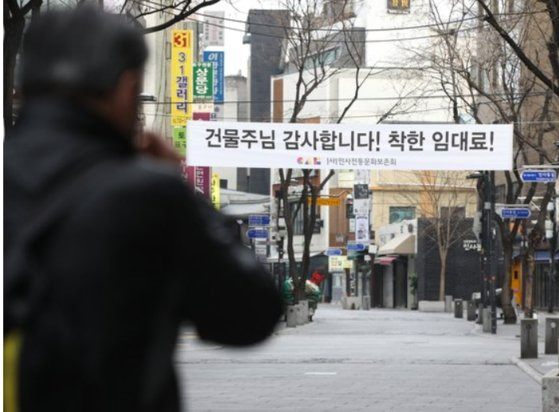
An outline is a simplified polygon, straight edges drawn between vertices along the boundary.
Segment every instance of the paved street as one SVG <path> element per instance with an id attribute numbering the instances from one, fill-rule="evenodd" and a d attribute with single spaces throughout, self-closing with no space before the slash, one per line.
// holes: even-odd
<path id="1" fill-rule="evenodd" d="M 182 378 L 182 389 L 189 411 L 366 411 L 492 411 L 525 412 L 541 410 L 541 387 L 509 360 L 520 353 L 518 339 L 513 336 L 489 336 L 477 332 L 473 323 L 442 313 L 438 314 L 388 310 L 344 311 L 337 306 L 321 305 L 312 324 L 292 329 L 281 328 L 267 344 L 248 350 L 234 350 L 199 342 L 190 331 L 181 336 L 176 362 Z"/>

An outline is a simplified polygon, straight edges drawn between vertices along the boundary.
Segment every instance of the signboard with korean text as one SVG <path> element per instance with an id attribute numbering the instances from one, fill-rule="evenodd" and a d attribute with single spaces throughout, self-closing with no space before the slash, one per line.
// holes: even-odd
<path id="1" fill-rule="evenodd" d="M 192 65 L 193 61 L 192 54 L 192 30 L 173 30 L 171 36 L 171 126 L 185 126 L 187 120 L 191 114 L 191 103 L 193 99 L 192 74 Z"/>
<path id="2" fill-rule="evenodd" d="M 253 226 L 269 226 L 271 221 L 271 219 L 269 215 L 249 215 L 248 220 L 248 225 L 252 227 Z"/>
<path id="3" fill-rule="evenodd" d="M 524 182 L 535 182 L 546 183 L 555 182 L 557 179 L 556 175 L 556 171 L 552 169 L 548 170 L 525 170 L 521 172 L 521 180 Z"/>
<path id="4" fill-rule="evenodd" d="M 345 265 L 347 261 L 347 256 L 329 256 L 328 263 L 329 272 L 343 272 L 345 268 Z"/>
<path id="5" fill-rule="evenodd" d="M 194 167 L 194 186 L 197 192 L 199 192 L 204 195 L 205 198 L 210 199 L 211 197 L 211 173 L 209 167 Z"/>
<path id="6" fill-rule="evenodd" d="M 218 210 L 220 209 L 221 205 L 220 206 L 221 201 L 220 197 L 221 191 L 220 182 L 220 178 L 219 174 L 215 173 L 212 173 L 211 186 L 211 201 L 213 206 Z"/>
<path id="7" fill-rule="evenodd" d="M 358 124 L 303 124 L 269 123 L 199 122 L 192 121 L 188 125 L 189 142 L 187 151 L 190 164 L 223 167 L 297 168 L 304 169 L 366 169 L 389 170 L 488 170 L 512 170 L 513 125 L 447 124 L 376 124 L 372 125 Z"/>
<path id="8" fill-rule="evenodd" d="M 325 251 L 325 255 L 328 256 L 341 256 L 342 254 L 342 250 L 339 248 L 329 248 Z"/>
<path id="9" fill-rule="evenodd" d="M 341 203 L 341 198 L 337 197 L 318 197 L 316 200 L 316 205 L 319 206 L 339 206 Z M 310 206 L 312 199 L 309 197 L 307 201 Z"/>
<path id="10" fill-rule="evenodd" d="M 186 156 L 186 127 L 173 127 L 172 132 L 172 139 L 173 145 L 178 154 L 183 158 Z"/>
<path id="11" fill-rule="evenodd" d="M 225 13 L 222 11 L 205 11 L 205 17 L 203 26 L 202 41 L 205 46 L 224 46 L 224 21 Z"/>
<path id="12" fill-rule="evenodd" d="M 225 86 L 224 67 L 224 51 L 203 51 L 203 58 L 204 62 L 208 62 L 213 63 L 214 69 L 214 103 L 218 104 L 222 104 L 224 101 L 224 90 Z"/>
<path id="13" fill-rule="evenodd" d="M 194 90 L 194 99 L 197 101 L 209 101 L 213 100 L 214 93 L 213 80 L 213 72 L 214 68 L 212 63 L 206 62 L 199 62 L 193 64 L 193 76 L 194 80 L 193 84 Z"/>
<path id="14" fill-rule="evenodd" d="M 531 214 L 531 210 L 527 207 L 505 207 L 500 209 L 498 213 L 504 219 L 526 219 L 530 218 Z"/>

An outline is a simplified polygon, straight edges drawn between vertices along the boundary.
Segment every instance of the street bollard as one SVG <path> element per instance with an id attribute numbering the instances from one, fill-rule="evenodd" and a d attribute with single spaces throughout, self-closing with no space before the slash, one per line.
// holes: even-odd
<path id="1" fill-rule="evenodd" d="M 489 308 L 483 308 L 482 313 L 482 319 L 483 325 L 482 329 L 484 333 L 491 333 L 491 309 Z"/>
<path id="2" fill-rule="evenodd" d="M 297 313 L 295 305 L 288 305 L 286 309 L 286 326 L 289 327 L 296 327 L 297 325 Z"/>
<path id="3" fill-rule="evenodd" d="M 477 317 L 476 324 L 480 324 L 480 326 L 483 322 L 483 305 L 482 303 L 478 303 L 477 312 Z"/>
<path id="4" fill-rule="evenodd" d="M 450 295 L 445 295 L 445 312 L 452 312 L 452 296 Z"/>
<path id="5" fill-rule="evenodd" d="M 475 302 L 470 300 L 471 301 L 467 301 L 467 321 L 475 321 L 476 319 L 476 309 Z"/>
<path id="6" fill-rule="evenodd" d="M 367 296 L 362 296 L 362 304 L 361 309 L 364 310 L 370 310 L 370 296 L 366 295 Z"/>
<path id="7" fill-rule="evenodd" d="M 454 304 L 454 317 L 457 318 L 463 318 L 463 300 L 461 299 L 455 299 Z"/>
<path id="8" fill-rule="evenodd" d="M 521 319 L 521 358 L 538 358 L 538 319 Z"/>
<path id="9" fill-rule="evenodd" d="M 559 317 L 546 317 L 545 336 L 545 354 L 558 354 L 558 346 L 557 342 L 559 335 Z"/>
<path id="10" fill-rule="evenodd" d="M 308 301 L 306 300 L 300 300 L 297 306 L 297 324 L 298 326 L 307 324 L 309 322 L 308 317 L 309 316 Z"/>
<path id="11" fill-rule="evenodd" d="M 559 412 L 559 369 L 555 368 L 550 371 L 542 377 L 542 412 Z"/>

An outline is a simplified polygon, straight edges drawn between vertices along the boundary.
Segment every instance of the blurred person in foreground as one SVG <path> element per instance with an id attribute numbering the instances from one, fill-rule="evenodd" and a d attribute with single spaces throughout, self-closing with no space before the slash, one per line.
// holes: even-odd
<path id="1" fill-rule="evenodd" d="M 147 50 L 140 31 L 121 17 L 85 9 L 43 15 L 30 26 L 24 41 L 21 77 L 24 102 L 14 133 L 6 137 L 4 154 L 5 330 L 9 336 L 21 331 L 21 345 L 16 352 L 15 398 L 10 406 L 25 411 L 179 411 L 179 395 L 173 363 L 173 353 L 181 321 L 192 321 L 202 339 L 237 346 L 259 343 L 271 334 L 281 313 L 281 300 L 271 279 L 243 245 L 239 244 L 223 217 L 191 192 L 183 182 L 173 153 L 152 135 L 135 140 L 140 89 Z M 12 295 L 19 297 L 18 310 L 14 310 Z"/>

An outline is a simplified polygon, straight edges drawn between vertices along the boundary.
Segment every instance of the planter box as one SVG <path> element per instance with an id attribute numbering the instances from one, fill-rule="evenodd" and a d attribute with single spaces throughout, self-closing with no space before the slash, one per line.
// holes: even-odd
<path id="1" fill-rule="evenodd" d="M 419 312 L 445 312 L 445 301 L 428 301 L 422 300 L 424 301 L 419 301 L 418 308 Z"/>

